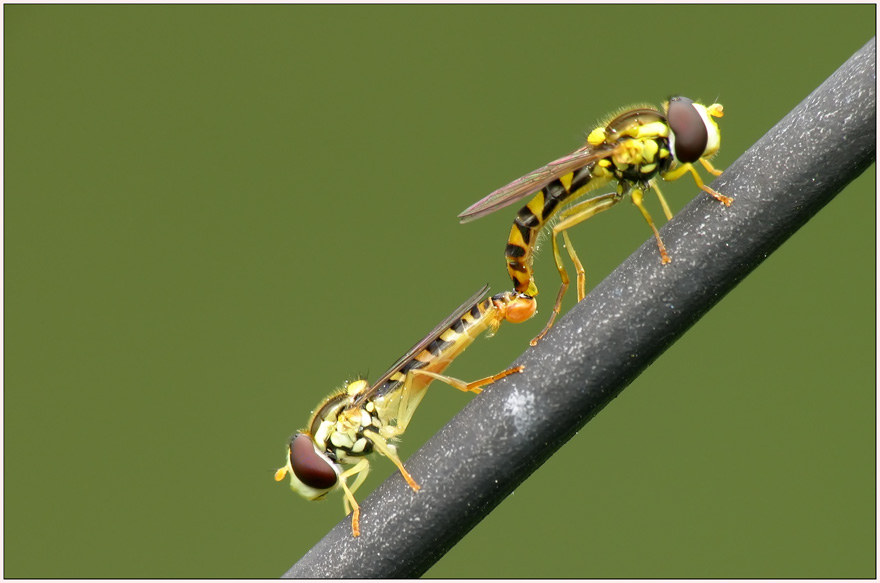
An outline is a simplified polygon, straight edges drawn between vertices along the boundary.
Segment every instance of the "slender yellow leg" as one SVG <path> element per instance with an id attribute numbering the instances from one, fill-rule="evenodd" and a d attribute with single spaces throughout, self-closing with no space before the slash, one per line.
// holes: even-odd
<path id="1" fill-rule="evenodd" d="M 428 376 L 441 381 L 455 388 L 464 392 L 473 392 L 478 394 L 482 392 L 481 387 L 485 386 L 512 374 L 518 373 L 523 371 L 525 367 L 519 364 L 518 366 L 512 367 L 494 375 L 470 382 L 466 382 L 455 378 L 433 372 L 416 369 L 411 370 L 408 374 Z"/>
<path id="2" fill-rule="evenodd" d="M 383 437 L 377 433 L 366 429 L 363 434 L 370 440 L 377 451 L 392 461 L 398 468 L 408 485 L 416 492 L 420 490 L 420 486 L 415 481 L 405 468 L 402 462 L 396 453 L 396 449 L 389 445 Z"/>
<path id="3" fill-rule="evenodd" d="M 680 166 L 662 176 L 665 181 L 674 181 L 678 179 L 686 173 L 690 172 L 699 188 L 706 192 L 722 203 L 728 206 L 733 202 L 732 198 L 724 196 L 713 189 L 705 185 L 693 165 L 688 163 Z M 719 175 L 721 172 L 717 170 L 706 160 L 700 159 L 700 161 L 712 174 Z"/>
<path id="4" fill-rule="evenodd" d="M 370 465 L 368 459 L 364 458 L 361 461 L 341 474 L 340 479 L 340 484 L 344 493 L 344 506 L 346 514 L 353 513 L 352 518 L 352 530 L 355 537 L 359 536 L 359 506 L 353 494 L 365 480 L 369 472 Z M 358 473 L 358 477 L 350 490 L 347 484 L 346 479 Z"/>
<path id="5" fill-rule="evenodd" d="M 652 184 L 651 188 L 653 189 L 657 196 L 660 202 L 667 220 L 671 220 L 673 215 L 669 206 L 668 205 L 666 200 L 662 193 L 656 184 Z"/>
<path id="6" fill-rule="evenodd" d="M 401 400 L 396 429 L 392 436 L 403 432 L 408 424 L 421 398 L 415 399 L 414 404 L 410 404 L 409 396 L 412 392 L 412 384 L 415 376 L 427 376 L 443 382 L 461 391 L 479 393 L 483 390 L 479 387 L 487 385 L 511 374 L 518 373 L 524 370 L 524 365 L 519 365 L 496 374 L 470 383 L 429 371 L 414 369 L 407 372 L 401 392 L 403 399 Z M 365 430 L 363 435 L 371 441 L 375 450 L 389 459 L 394 463 L 409 486 L 415 491 L 419 491 L 420 487 L 405 468 L 393 445 L 388 444 L 385 437 L 374 431 Z M 359 478 L 350 493 L 342 480 L 342 486 L 346 493 L 346 509 L 349 499 L 355 510 L 353 521 L 353 529 L 356 528 L 359 512 L 357 504 L 352 494 L 363 481 L 364 476 Z M 352 469 L 341 475 L 345 476 L 356 473 L 352 470 L 359 467 L 367 460 L 365 459 Z M 369 466 L 357 470 L 365 473 Z M 356 529 L 354 536 L 358 536 Z"/>
<path id="7" fill-rule="evenodd" d="M 643 203 L 643 191 L 639 188 L 633 188 L 631 192 L 631 199 L 640 211 L 652 230 L 658 245 L 661 257 L 661 264 L 668 264 L 671 260 L 649 213 Z"/>
<path id="8" fill-rule="evenodd" d="M 562 300 L 570 283 L 569 277 L 564 267 L 558 247 L 556 236 L 556 230 L 554 227 L 552 238 L 552 245 L 554 258 L 561 280 L 561 284 L 549 319 L 543 330 L 534 338 L 530 342 L 530 346 L 535 346 L 546 334 L 552 326 L 561 309 Z"/>
<path id="9" fill-rule="evenodd" d="M 689 165 L 689 170 L 693 176 L 695 181 L 700 188 L 711 195 L 720 202 L 729 207 L 733 201 L 733 199 L 723 195 L 711 188 L 705 185 L 695 169 L 692 165 Z"/>
<path id="10" fill-rule="evenodd" d="M 722 174 L 722 170 L 715 169 L 713 165 L 706 159 L 700 158 L 699 160 L 706 170 L 716 176 L 720 176 Z"/>
<path id="11" fill-rule="evenodd" d="M 572 261 L 575 266 L 577 275 L 577 284 L 578 302 L 582 301 L 585 296 L 585 271 L 570 240 L 567 230 L 562 232 L 563 239 Z"/>
<path id="12" fill-rule="evenodd" d="M 489 384 L 507 376 L 524 370 L 524 366 L 520 365 L 503 371 L 494 375 L 468 383 L 464 381 L 429 371 L 413 369 L 407 372 L 401 392 L 402 396 L 397 415 L 396 433 L 399 434 L 404 432 L 421 400 L 421 396 L 416 396 L 412 405 L 410 398 L 413 393 L 412 385 L 416 376 L 427 376 L 441 381 L 464 392 L 482 393 L 481 387 Z"/>
<path id="13" fill-rule="evenodd" d="M 610 208 L 619 202 L 623 198 L 617 191 L 591 198 L 571 206 L 561 211 L 559 215 L 561 219 L 552 229 L 552 243 L 555 262 L 562 281 L 549 321 L 541 333 L 531 340 L 530 345 L 534 346 L 545 336 L 552 326 L 561 309 L 562 300 L 569 285 L 569 278 L 562 261 L 558 246 L 557 235 L 597 214 Z M 578 279 L 582 279 L 583 267 L 577 260 L 575 264 L 579 270 Z M 570 256 L 573 250 L 570 240 L 566 239 Z"/>

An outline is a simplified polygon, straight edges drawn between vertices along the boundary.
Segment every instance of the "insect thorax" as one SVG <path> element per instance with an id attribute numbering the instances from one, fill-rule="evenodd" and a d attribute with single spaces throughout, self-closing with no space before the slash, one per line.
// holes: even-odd
<path id="1" fill-rule="evenodd" d="M 659 174 L 663 174 L 669 170 L 674 160 L 669 148 L 668 139 L 662 136 L 639 138 L 624 138 L 618 145 L 613 156 L 607 159 L 601 160 L 599 164 L 612 173 L 619 182 L 618 191 L 622 193 L 627 190 L 633 185 L 640 185 L 647 188 L 649 182 Z"/>
<path id="2" fill-rule="evenodd" d="M 345 409 L 346 402 L 340 402 L 337 407 L 326 407 L 322 410 L 323 416 L 314 420 L 312 429 L 315 443 L 328 457 L 340 463 L 345 463 L 348 458 L 365 456 L 373 453 L 373 443 L 364 432 L 369 430 L 379 434 L 382 424 L 373 401 L 367 400 L 359 408 Z"/>

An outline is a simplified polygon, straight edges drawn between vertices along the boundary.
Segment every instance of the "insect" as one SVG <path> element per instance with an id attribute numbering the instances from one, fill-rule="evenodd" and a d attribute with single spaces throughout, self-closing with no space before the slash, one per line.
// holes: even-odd
<path id="1" fill-rule="evenodd" d="M 295 434 L 289 442 L 285 465 L 275 472 L 275 481 L 281 481 L 288 474 L 292 490 L 311 500 L 319 500 L 335 489 L 342 489 L 345 515 L 352 513 L 353 536 L 359 536 L 359 507 L 353 495 L 366 479 L 370 468 L 368 455 L 377 452 L 392 460 L 414 492 L 421 488 L 404 467 L 392 442 L 404 433 L 429 384 L 436 379 L 462 391 L 480 393 L 481 387 L 524 369 L 521 365 L 470 383 L 439 374 L 487 328 L 493 334 L 504 320 L 516 323 L 525 321 L 535 313 L 536 301 L 529 296 L 516 292 L 505 292 L 482 300 L 489 288 L 485 285 L 397 361 L 371 386 L 364 378 L 353 381 L 321 403 L 314 412 L 306 428 Z M 357 476 L 349 487 L 348 480 Z M 352 467 L 342 470 L 343 465 Z"/>
<path id="2" fill-rule="evenodd" d="M 505 252 L 509 274 L 517 292 L 535 296 L 538 292 L 532 269 L 533 252 L 541 229 L 555 216 L 559 219 L 552 229 L 553 254 L 562 282 L 550 319 L 542 332 L 530 343 L 534 346 L 549 330 L 560 311 L 562 299 L 569 285 L 569 279 L 559 252 L 557 236 L 560 232 L 577 271 L 578 302 L 585 296 L 585 273 L 568 236 L 567 229 L 617 204 L 628 194 L 645 219 L 655 236 L 663 265 L 671 260 L 649 213 L 643 203 L 644 193 L 653 186 L 668 220 L 673 216 L 656 183 L 658 176 L 668 182 L 691 172 L 697 186 L 728 207 L 733 201 L 705 185 L 693 165 L 698 160 L 713 176 L 722 174 L 708 162 L 720 148 L 720 132 L 714 118 L 723 117 L 723 107 L 717 103 L 707 107 L 679 95 L 664 103 L 660 110 L 651 106 L 637 106 L 622 111 L 589 133 L 585 146 L 526 175 L 493 192 L 458 215 L 462 223 L 477 219 L 537 192 L 536 196 L 518 212 L 510 233 Z M 614 180 L 618 183 L 615 191 L 574 203 L 579 197 Z"/>

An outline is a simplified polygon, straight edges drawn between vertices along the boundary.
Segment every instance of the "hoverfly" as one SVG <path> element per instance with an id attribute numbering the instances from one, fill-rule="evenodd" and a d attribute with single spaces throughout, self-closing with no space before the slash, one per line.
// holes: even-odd
<path id="1" fill-rule="evenodd" d="M 522 365 L 470 383 L 439 374 L 485 330 L 493 334 L 504 320 L 517 323 L 527 320 L 535 313 L 536 303 L 532 297 L 516 292 L 504 292 L 481 301 L 489 288 L 485 285 L 397 361 L 371 386 L 364 378 L 353 381 L 321 403 L 313 413 L 308 425 L 289 440 L 285 465 L 276 471 L 274 480 L 279 481 L 289 474 L 292 490 L 311 500 L 323 499 L 331 490 L 342 489 L 345 515 L 352 513 L 353 536 L 359 536 L 359 507 L 353 495 L 367 477 L 370 467 L 367 455 L 376 452 L 392 460 L 414 492 L 421 488 L 404 467 L 392 442 L 404 433 L 429 384 L 436 379 L 462 391 L 480 393 L 482 387 L 511 374 L 523 371 Z M 355 476 L 354 482 L 349 487 L 348 480 Z M 342 465 L 352 466 L 344 471 Z"/>
<path id="2" fill-rule="evenodd" d="M 508 270 L 516 291 L 533 297 L 538 293 L 532 270 L 533 253 L 541 229 L 555 216 L 560 220 L 552 228 L 553 254 L 562 282 L 550 319 L 542 332 L 531 342 L 533 346 L 548 332 L 558 314 L 569 280 L 558 249 L 557 234 L 562 233 L 569 254 L 577 270 L 578 302 L 585 296 L 585 273 L 568 237 L 567 229 L 617 204 L 628 194 L 645 219 L 655 236 L 663 265 L 671 260 L 643 200 L 645 191 L 653 187 L 669 220 L 673 215 L 656 184 L 658 176 L 667 181 L 673 181 L 690 172 L 698 187 L 728 207 L 732 201 L 704 184 L 693 165 L 697 160 L 714 176 L 722 174 L 708 162 L 720 148 L 720 132 L 714 118 L 723 117 L 723 107 L 717 103 L 707 107 L 681 96 L 673 97 L 659 110 L 651 106 L 639 106 L 624 110 L 589 133 L 585 146 L 526 175 L 493 192 L 461 213 L 462 224 L 482 217 L 537 192 L 536 196 L 518 212 L 510 233 L 505 252 Z M 615 191 L 572 204 L 577 198 L 614 180 L 618 183 Z"/>

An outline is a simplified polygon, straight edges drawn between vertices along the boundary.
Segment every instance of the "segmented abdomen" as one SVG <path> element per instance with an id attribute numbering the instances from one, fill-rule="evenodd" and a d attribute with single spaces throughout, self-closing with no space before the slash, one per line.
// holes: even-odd
<path id="1" fill-rule="evenodd" d="M 574 172 L 566 174 L 550 182 L 543 188 L 518 212 L 511 230 L 505 252 L 509 272 L 515 291 L 533 296 L 538 293 L 533 279 L 532 262 L 535 246 L 541 230 L 559 209 L 572 199 L 607 183 L 613 176 L 609 174 L 594 178 L 593 173 L 595 165 L 591 164 Z"/>
<path id="2" fill-rule="evenodd" d="M 494 295 L 477 303 L 455 321 L 423 350 L 401 366 L 398 372 L 392 375 L 386 383 L 377 390 L 377 395 L 386 395 L 401 387 L 408 371 L 415 369 L 423 369 L 440 374 L 481 334 L 487 330 L 495 330 L 505 320 L 517 323 L 527 320 L 534 314 L 536 306 L 534 299 L 520 293 L 508 291 Z M 414 382 L 428 384 L 434 379 L 422 376 L 417 378 Z"/>

